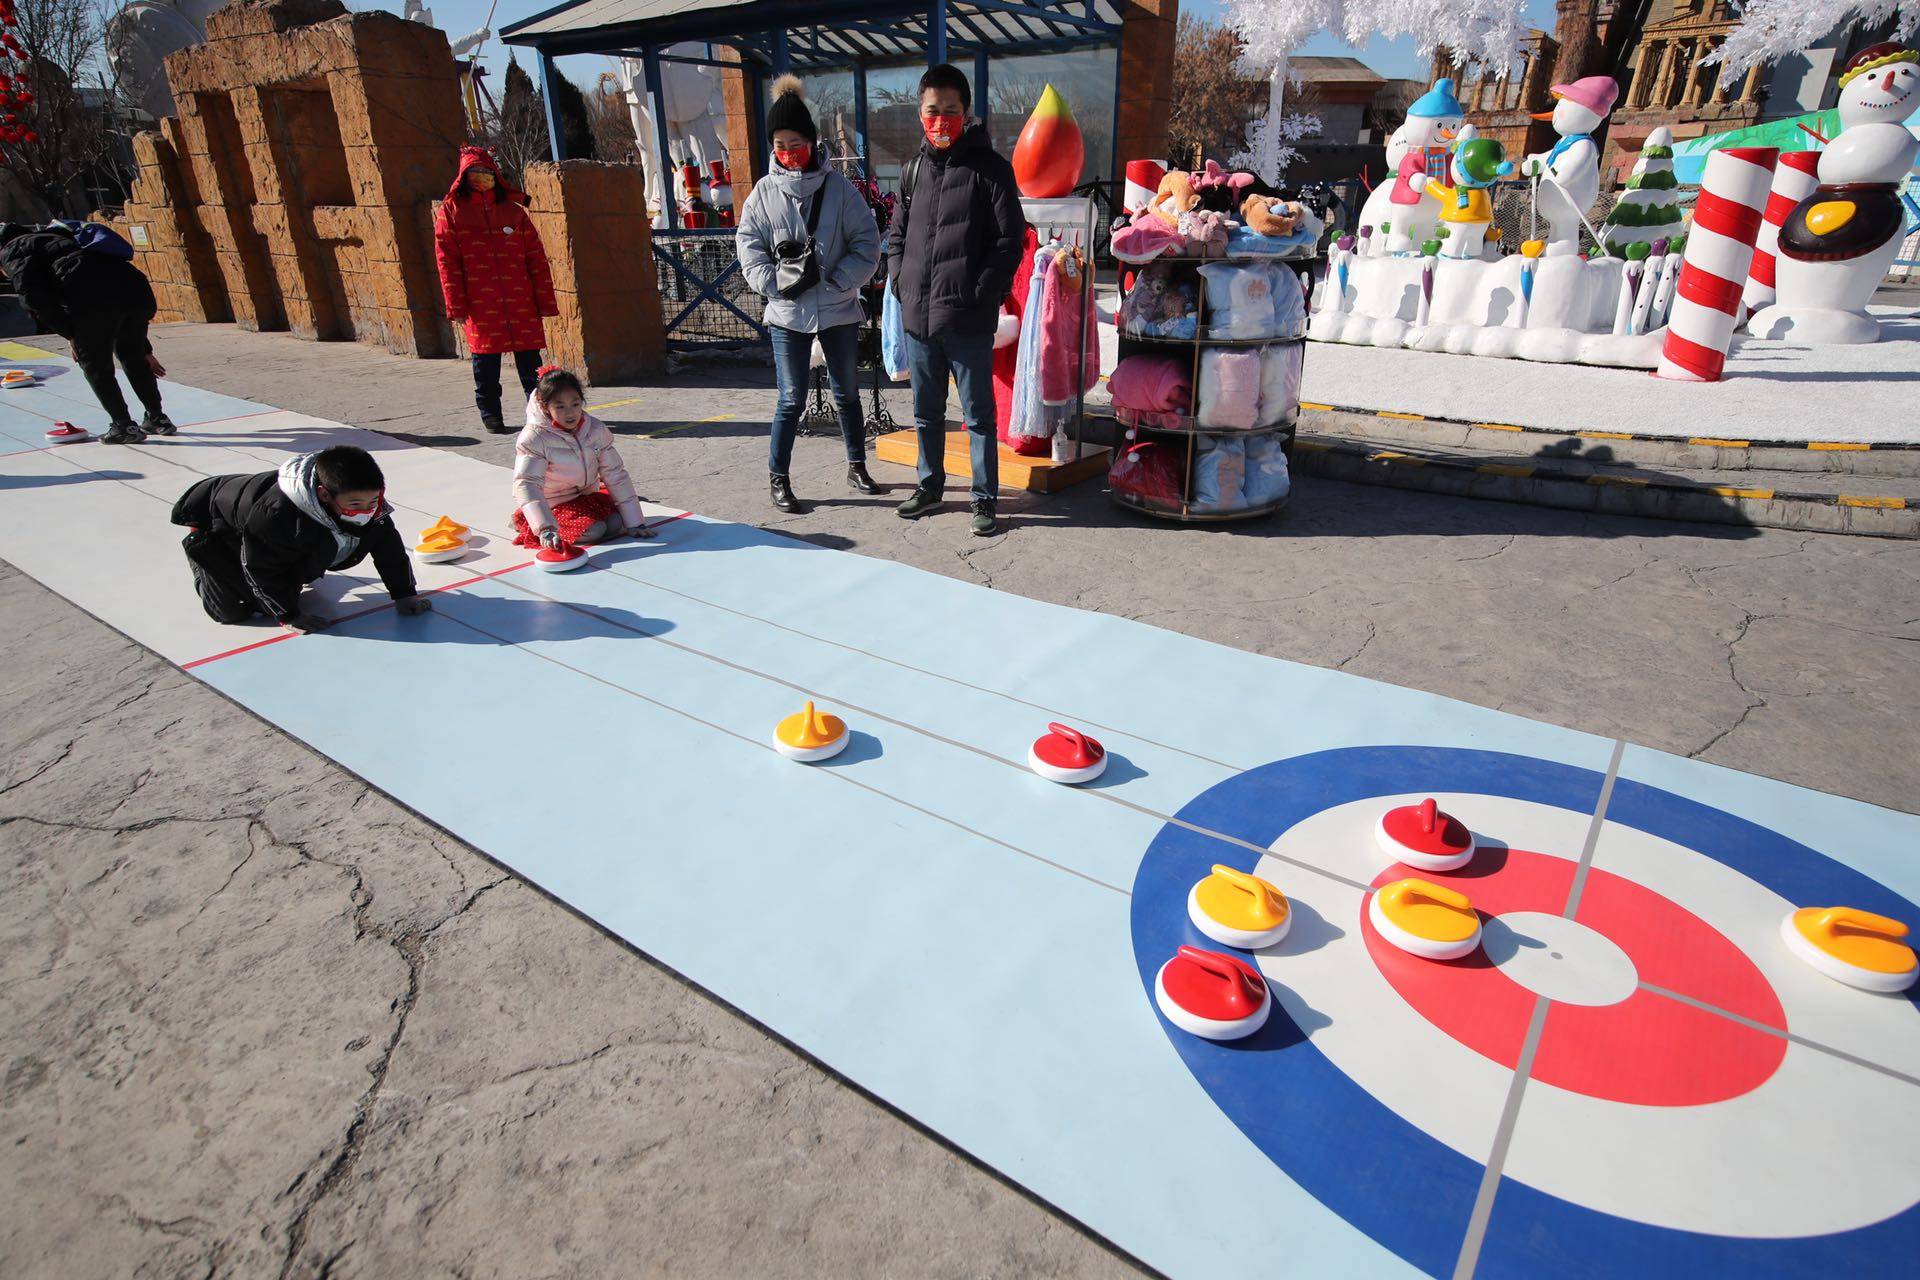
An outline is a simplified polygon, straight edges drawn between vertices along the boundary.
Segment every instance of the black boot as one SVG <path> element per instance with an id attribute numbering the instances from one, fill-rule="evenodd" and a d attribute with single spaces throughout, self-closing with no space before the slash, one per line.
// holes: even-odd
<path id="1" fill-rule="evenodd" d="M 164 412 L 151 412 L 146 414 L 141 428 L 150 435 L 171 436 L 177 434 L 177 427 Z"/>
<path id="2" fill-rule="evenodd" d="M 770 492 L 773 504 L 779 511 L 789 514 L 805 514 L 809 508 L 794 495 L 787 476 L 776 473 L 770 473 Z"/>
<path id="3" fill-rule="evenodd" d="M 849 464 L 847 474 L 848 483 L 855 491 L 867 495 L 877 495 L 882 491 L 869 475 L 864 461 L 856 461 Z"/>
<path id="4" fill-rule="evenodd" d="M 504 423 L 502 415 L 496 412 L 488 412 L 480 414 L 483 427 L 489 434 L 506 434 L 513 430 Z"/>
<path id="5" fill-rule="evenodd" d="M 108 428 L 101 438 L 103 442 L 113 444 L 135 444 L 143 442 L 147 439 L 147 433 L 127 418 L 110 423 Z"/>

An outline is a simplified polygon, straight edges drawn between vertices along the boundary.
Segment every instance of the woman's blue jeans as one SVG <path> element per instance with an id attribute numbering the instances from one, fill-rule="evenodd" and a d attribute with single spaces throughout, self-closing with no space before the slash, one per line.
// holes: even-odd
<path id="1" fill-rule="evenodd" d="M 821 346 L 849 464 L 866 461 L 865 425 L 859 398 L 857 371 L 859 324 L 850 323 L 810 333 L 769 326 L 779 393 L 771 426 L 769 471 L 780 476 L 788 474 L 798 424 L 805 413 L 811 384 L 809 365 L 812 345 L 817 337 Z"/>

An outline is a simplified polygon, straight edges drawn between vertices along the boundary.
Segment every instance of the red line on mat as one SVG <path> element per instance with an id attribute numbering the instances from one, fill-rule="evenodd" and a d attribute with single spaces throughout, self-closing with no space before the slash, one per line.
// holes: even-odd
<path id="1" fill-rule="evenodd" d="M 217 661 L 295 638 L 305 633 L 288 627 L 281 634 L 183 664 L 181 670 L 190 670 Z M 446 592 L 529 567 L 534 564 L 532 559 L 485 573 L 474 573 L 470 579 L 447 584 L 418 593 L 423 596 Z M 329 621 L 329 628 L 392 608 L 394 601 L 390 601 L 354 612 Z"/>

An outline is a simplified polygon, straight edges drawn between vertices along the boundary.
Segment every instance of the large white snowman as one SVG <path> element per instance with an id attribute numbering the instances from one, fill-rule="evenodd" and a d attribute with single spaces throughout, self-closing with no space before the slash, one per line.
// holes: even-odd
<path id="1" fill-rule="evenodd" d="M 1606 76 L 1590 76 L 1565 84 L 1552 85 L 1550 93 L 1557 101 L 1552 111 L 1534 115 L 1535 119 L 1550 120 L 1558 137 L 1551 150 L 1528 156 L 1521 170 L 1523 176 L 1539 179 L 1536 198 L 1539 214 L 1549 225 L 1545 251 L 1548 256 L 1577 255 L 1584 213 L 1598 197 L 1600 150 L 1591 135 L 1609 115 L 1618 93 L 1618 83 Z"/>
<path id="2" fill-rule="evenodd" d="M 1412 180 L 1415 174 L 1440 178 L 1446 175 L 1446 152 L 1460 130 L 1466 112 L 1455 95 L 1453 79 L 1441 78 L 1410 106 L 1404 123 L 1392 134 L 1386 149 L 1386 164 L 1394 176 L 1377 184 L 1362 208 L 1361 224 L 1375 229 L 1369 247 L 1370 256 L 1402 252 L 1417 253 L 1423 241 L 1434 237 L 1439 211 L 1433 201 L 1424 200 Z"/>
<path id="3" fill-rule="evenodd" d="M 1904 219 L 1896 188 L 1913 166 L 1920 142 L 1903 123 L 1920 105 L 1920 51 L 1890 43 L 1871 46 L 1855 56 L 1841 76 L 1838 109 L 1842 129 L 1820 156 L 1817 172 L 1820 185 L 1790 213 L 1781 228 L 1776 258 L 1776 300 L 1753 315 L 1747 327 L 1752 336 L 1826 344 L 1870 343 L 1878 339 L 1881 327 L 1864 309 L 1899 251 Z"/>

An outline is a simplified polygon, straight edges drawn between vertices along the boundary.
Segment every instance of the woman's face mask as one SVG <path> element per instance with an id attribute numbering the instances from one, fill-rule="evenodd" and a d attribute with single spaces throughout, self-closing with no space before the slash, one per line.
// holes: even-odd
<path id="1" fill-rule="evenodd" d="M 813 150 L 810 144 L 802 143 L 776 147 L 774 153 L 776 161 L 783 167 L 792 171 L 801 171 L 807 168 L 812 158 Z"/>
<path id="2" fill-rule="evenodd" d="M 467 181 L 477 191 L 484 192 L 492 190 L 495 186 L 496 178 L 492 172 L 485 169 L 476 167 L 468 172 Z"/>

